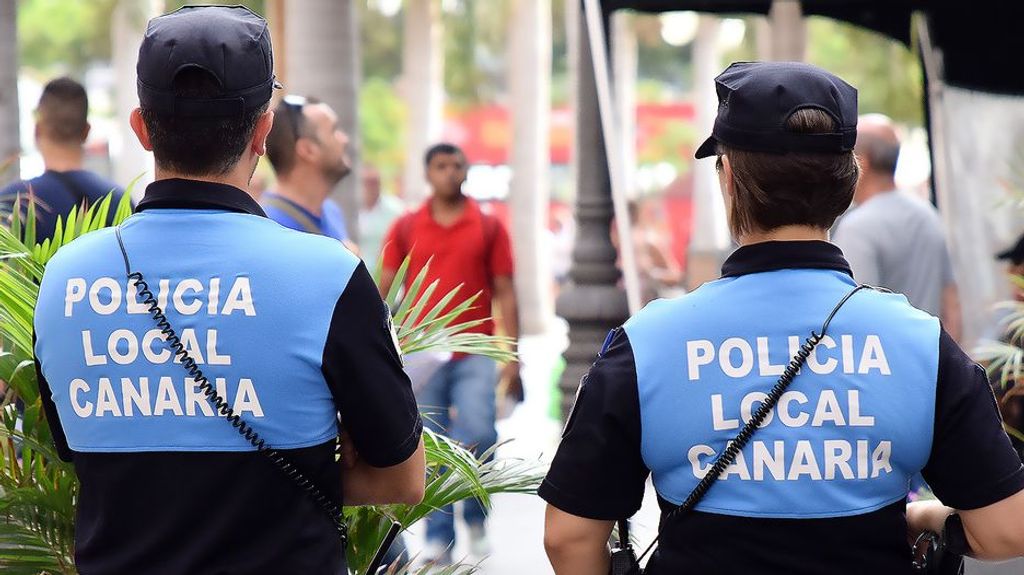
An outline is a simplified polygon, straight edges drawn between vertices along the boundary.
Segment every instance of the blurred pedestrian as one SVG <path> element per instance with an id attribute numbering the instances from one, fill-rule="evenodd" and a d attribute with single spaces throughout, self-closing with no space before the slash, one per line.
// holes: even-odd
<path id="1" fill-rule="evenodd" d="M 855 206 L 839 221 L 832 239 L 842 250 L 859 282 L 888 288 L 907 296 L 911 304 L 941 319 L 944 327 L 956 341 L 961 337 L 962 319 L 958 294 L 949 253 L 940 217 L 934 206 L 910 192 L 897 189 L 895 174 L 901 145 L 891 119 L 878 114 L 869 114 L 859 120 L 856 153 L 862 171 L 855 195 Z"/>
<path id="2" fill-rule="evenodd" d="M 69 213 L 78 206 L 90 206 L 113 192 L 112 204 L 116 206 L 125 191 L 120 186 L 84 168 L 84 146 L 91 129 L 88 119 L 88 98 L 85 88 L 73 79 L 63 77 L 48 82 L 44 88 L 36 109 L 35 141 L 44 161 L 45 171 L 41 176 L 7 185 L 0 193 L 0 211 L 9 213 L 20 196 L 22 215 L 26 214 L 27 200 L 35 202 L 37 243 L 54 236 L 57 218 L 66 219 Z M 111 208 L 110 218 L 115 214 Z"/>
<path id="3" fill-rule="evenodd" d="M 425 308 L 429 310 L 446 294 L 462 285 L 458 300 L 480 293 L 472 308 L 456 319 L 455 323 L 486 320 L 469 331 L 493 334 L 495 325 L 489 319 L 494 301 L 500 308 L 503 333 L 512 338 L 518 338 L 517 304 L 513 283 L 513 262 L 510 237 L 498 218 L 483 213 L 476 201 L 463 194 L 462 188 L 467 176 L 467 160 L 461 149 L 449 144 L 437 144 L 427 151 L 425 157 L 426 178 L 433 192 L 419 209 L 401 217 L 393 224 L 384 241 L 382 277 L 379 286 L 382 295 L 388 292 L 404 259 L 408 257 L 411 261 L 406 278 L 406 288 L 429 262 L 430 267 L 424 285 L 439 282 Z M 425 424 L 471 448 L 479 455 L 496 444 L 496 389 L 499 379 L 495 361 L 487 357 L 458 353 L 438 369 L 416 392 L 421 411 L 428 414 Z M 448 507 L 428 515 L 426 529 L 427 549 L 420 557 L 437 565 L 449 562 L 455 538 L 453 509 Z M 475 498 L 464 501 L 463 516 L 468 526 L 470 555 L 481 558 L 490 551 L 485 528 L 486 511 Z M 503 380 L 518 382 L 519 363 L 506 364 Z"/>
<path id="4" fill-rule="evenodd" d="M 268 217 L 288 228 L 328 236 L 340 241 L 355 252 L 355 246 L 350 240 L 341 207 L 329 198 L 336 184 L 351 172 L 351 161 L 346 150 L 350 139 L 340 128 L 337 114 L 330 106 L 314 98 L 290 95 L 284 97 L 276 107 L 274 126 L 267 140 L 267 155 L 278 179 L 276 189 L 262 193 L 260 201 Z"/>
<path id="5" fill-rule="evenodd" d="M 364 166 L 362 173 L 362 207 L 359 213 L 360 251 L 364 261 L 370 270 L 375 270 L 381 253 L 384 237 L 391 225 L 404 211 L 404 203 L 394 195 L 382 192 L 381 183 L 381 175 L 374 166 Z"/>

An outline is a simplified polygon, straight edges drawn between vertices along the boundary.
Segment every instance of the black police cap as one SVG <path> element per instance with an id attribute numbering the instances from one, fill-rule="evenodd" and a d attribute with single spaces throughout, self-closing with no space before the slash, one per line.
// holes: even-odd
<path id="1" fill-rule="evenodd" d="M 835 75 L 812 65 L 794 62 L 740 62 L 731 65 L 715 79 L 719 105 L 712 134 L 695 152 L 698 159 L 716 155 L 718 143 L 743 150 L 782 154 L 792 152 L 825 153 L 839 153 L 851 151 L 856 143 L 857 105 L 857 90 Z M 834 132 L 809 134 L 788 131 L 785 124 L 794 112 L 809 108 L 822 110 L 834 119 L 837 127 Z"/>
<path id="2" fill-rule="evenodd" d="M 257 108 L 270 100 L 273 89 L 282 87 L 274 78 L 272 46 L 267 21 L 243 6 L 188 6 L 150 20 L 140 48 L 137 66 L 138 94 L 141 107 L 163 114 L 184 117 L 221 117 L 239 115 Z M 209 72 L 220 84 L 223 93 L 217 98 L 204 99 L 176 97 L 172 88 L 173 81 L 177 74 L 188 68 L 198 68 Z"/>

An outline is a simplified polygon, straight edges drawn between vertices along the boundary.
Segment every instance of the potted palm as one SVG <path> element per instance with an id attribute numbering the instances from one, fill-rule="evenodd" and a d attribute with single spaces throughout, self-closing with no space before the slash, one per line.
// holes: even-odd
<path id="1" fill-rule="evenodd" d="M 8 575 L 74 574 L 73 549 L 77 480 L 72 467 L 57 458 L 42 411 L 33 360 L 32 319 L 40 281 L 48 261 L 60 247 L 84 234 L 104 227 L 108 221 L 119 223 L 131 214 L 128 194 L 114 206 L 109 197 L 89 208 L 77 210 L 58 223 L 56 237 L 36 244 L 34 205 L 30 203 L 23 218 L 17 208 L 11 215 L 9 228 L 0 226 L 0 380 L 7 387 L 0 408 L 0 541 L 0 571 Z M 350 526 L 349 564 L 354 573 L 363 573 L 393 520 L 407 528 L 435 509 L 473 496 L 487 504 L 492 493 L 533 493 L 543 473 L 534 461 L 487 461 L 486 454 L 479 458 L 444 436 L 425 431 L 427 482 L 424 500 L 416 506 L 398 505 L 345 509 Z M 426 284 L 426 269 L 416 276 L 399 304 L 398 291 L 407 271 L 407 262 L 400 270 L 388 300 L 395 310 L 395 324 L 400 344 L 406 352 L 443 351 L 482 354 L 504 361 L 512 357 L 504 338 L 465 332 L 477 322 L 461 323 L 456 319 L 475 302 L 476 296 L 461 299 L 457 289 L 444 295 L 436 306 L 426 307 L 438 284 Z M 450 575 L 474 572 L 472 565 L 454 565 L 441 572 Z M 411 573 L 409 567 L 398 567 L 394 572 Z M 444 308 L 457 301 L 449 312 Z"/>

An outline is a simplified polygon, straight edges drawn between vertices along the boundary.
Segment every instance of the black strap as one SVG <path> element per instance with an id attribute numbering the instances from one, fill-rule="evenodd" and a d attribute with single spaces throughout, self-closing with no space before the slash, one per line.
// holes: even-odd
<path id="1" fill-rule="evenodd" d="M 301 209 L 286 198 L 275 195 L 268 194 L 263 197 L 264 203 L 283 211 L 302 227 L 305 232 L 321 235 L 326 235 L 321 226 Z"/>
<path id="2" fill-rule="evenodd" d="M 821 328 L 820 333 L 813 331 L 790 362 L 766 399 L 727 447 L 718 457 L 708 472 L 691 492 L 683 503 L 667 514 L 660 524 L 658 534 L 638 560 L 645 558 L 657 545 L 666 524 L 692 510 L 701 500 L 719 477 L 735 460 L 737 456 L 747 444 L 789 386 L 815 347 L 823 338 L 833 318 L 843 305 L 856 293 L 862 289 L 873 289 L 881 291 L 888 291 L 881 288 L 861 284 L 845 295 L 830 313 Z"/>
<path id="3" fill-rule="evenodd" d="M 237 414 L 212 385 L 194 360 L 185 349 L 179 337 L 171 326 L 157 299 L 146 282 L 141 272 L 131 272 L 131 266 L 121 233 L 121 227 L 117 226 L 115 232 L 124 261 L 126 274 L 129 280 L 134 282 L 138 294 L 175 355 L 180 358 L 182 366 L 217 412 L 258 452 L 266 456 L 278 469 L 292 480 L 325 513 L 340 536 L 343 547 L 347 545 L 348 539 L 347 526 L 341 508 L 329 498 L 287 458 L 278 450 L 267 444 L 253 428 Z"/>
<path id="4" fill-rule="evenodd" d="M 71 194 L 75 200 L 75 205 L 79 205 L 90 200 L 84 189 L 71 177 L 65 172 L 51 170 L 50 173 L 61 182 L 61 183 Z"/>

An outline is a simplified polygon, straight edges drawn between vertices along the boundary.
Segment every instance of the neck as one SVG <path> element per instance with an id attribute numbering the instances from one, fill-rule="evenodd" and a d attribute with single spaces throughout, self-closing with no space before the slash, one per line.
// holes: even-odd
<path id="1" fill-rule="evenodd" d="M 197 175 L 185 174 L 164 168 L 157 165 L 155 169 L 154 176 L 156 181 L 171 179 L 184 179 L 208 182 L 229 185 L 247 192 L 252 171 L 241 169 L 237 166 L 230 172 L 220 175 Z"/>
<path id="2" fill-rule="evenodd" d="M 44 165 L 47 170 L 62 172 L 74 170 L 80 170 L 83 168 L 84 154 L 81 144 L 72 146 L 58 144 L 43 140 L 41 140 L 36 142 L 44 161 Z"/>
<path id="3" fill-rule="evenodd" d="M 295 203 L 316 216 L 321 216 L 323 203 L 329 196 L 332 188 L 321 175 L 309 173 L 297 167 L 286 176 L 279 176 L 278 185 L 275 193 Z"/>
<path id="4" fill-rule="evenodd" d="M 431 204 L 434 209 L 443 210 L 450 210 L 459 209 L 465 204 L 466 196 L 460 192 L 459 193 L 449 197 L 444 197 L 436 194 L 436 193 L 431 196 Z"/>
<path id="5" fill-rule="evenodd" d="M 892 191 L 896 189 L 896 185 L 893 177 L 889 176 L 864 176 L 856 193 L 856 200 L 858 204 L 863 204 L 872 198 L 884 193 Z"/>
<path id="6" fill-rule="evenodd" d="M 828 241 L 828 231 L 824 229 L 810 226 L 794 225 L 783 226 L 769 231 L 754 231 L 739 236 L 738 243 L 742 246 L 771 241 L 806 241 L 813 240 Z"/>

